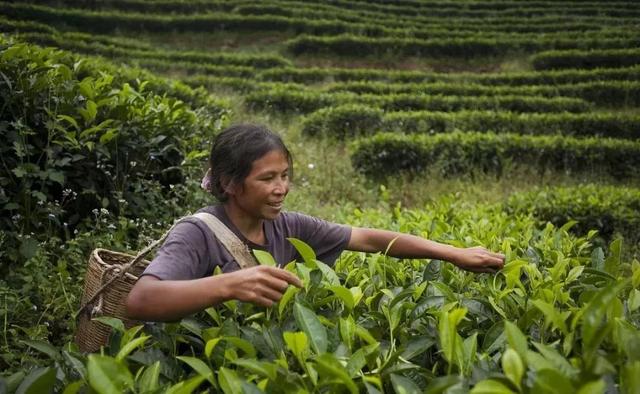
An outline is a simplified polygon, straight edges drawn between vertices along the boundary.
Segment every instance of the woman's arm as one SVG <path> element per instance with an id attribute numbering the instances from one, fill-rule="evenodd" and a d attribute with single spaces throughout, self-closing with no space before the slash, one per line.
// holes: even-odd
<path id="1" fill-rule="evenodd" d="M 475 272 L 494 272 L 504 266 L 504 255 L 492 252 L 482 247 L 460 248 L 432 241 L 412 235 L 383 230 L 353 227 L 350 240 L 347 246 L 347 250 L 367 252 L 385 252 L 389 245 L 393 241 L 388 253 L 391 256 L 401 258 L 430 258 L 448 261 L 463 269 Z"/>
<path id="2" fill-rule="evenodd" d="M 144 276 L 139 279 L 127 298 L 126 307 L 128 316 L 134 319 L 148 321 L 174 321 L 191 314 L 232 299 L 249 302 L 264 306 L 270 306 L 279 300 L 290 284 L 299 287 L 303 286 L 300 279 L 291 273 L 280 268 L 267 266 L 258 266 L 247 269 L 199 279 L 189 280 L 161 280 L 153 276 Z"/>

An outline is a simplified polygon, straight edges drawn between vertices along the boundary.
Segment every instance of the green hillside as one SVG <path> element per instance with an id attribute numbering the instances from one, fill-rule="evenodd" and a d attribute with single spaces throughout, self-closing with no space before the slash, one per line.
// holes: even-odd
<path id="1" fill-rule="evenodd" d="M 326 1 L 164 0 L 0 1 L 0 327 L 0 392 L 131 393 L 189 392 L 590 393 L 640 393 L 640 3 L 631 1 L 549 0 L 332 0 Z M 74 342 L 89 252 L 98 247 L 134 254 L 170 228 L 173 221 L 213 201 L 200 187 L 212 138 L 228 125 L 241 122 L 263 123 L 282 135 L 294 157 L 295 178 L 286 208 L 341 223 L 406 232 L 462 247 L 481 245 L 508 255 L 505 269 L 496 275 L 466 273 L 442 261 L 401 260 L 379 255 L 344 253 L 332 271 L 303 248 L 303 259 L 286 267 L 304 280 L 305 288 L 289 290 L 279 304 L 268 309 L 232 301 L 179 322 L 125 328 L 119 320 L 102 319 L 114 332 L 103 351 L 84 355 Z"/>

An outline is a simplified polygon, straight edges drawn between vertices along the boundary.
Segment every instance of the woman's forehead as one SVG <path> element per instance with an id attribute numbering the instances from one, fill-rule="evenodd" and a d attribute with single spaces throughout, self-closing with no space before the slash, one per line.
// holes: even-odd
<path id="1" fill-rule="evenodd" d="M 272 150 L 253 162 L 252 165 L 251 173 L 255 173 L 272 171 L 276 171 L 278 172 L 287 170 L 289 166 L 289 162 L 287 154 L 281 150 Z"/>

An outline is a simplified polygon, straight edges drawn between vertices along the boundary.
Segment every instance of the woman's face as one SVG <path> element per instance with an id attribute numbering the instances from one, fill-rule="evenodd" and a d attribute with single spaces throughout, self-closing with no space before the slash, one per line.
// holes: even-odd
<path id="1" fill-rule="evenodd" d="M 260 158 L 254 161 L 250 172 L 241 185 L 236 186 L 234 191 L 230 194 L 230 202 L 232 202 L 248 215 L 257 219 L 275 219 L 282 209 L 285 198 L 289 190 L 289 165 L 286 154 L 279 150 L 272 150 Z"/>

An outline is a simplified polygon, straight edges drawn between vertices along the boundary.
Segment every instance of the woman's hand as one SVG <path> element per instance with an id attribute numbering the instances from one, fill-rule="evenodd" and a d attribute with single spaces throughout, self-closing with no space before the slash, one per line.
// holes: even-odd
<path id="1" fill-rule="evenodd" d="M 469 271 L 479 273 L 494 273 L 503 268 L 505 260 L 505 255 L 492 252 L 483 247 L 472 247 L 468 248 L 462 248 L 457 250 L 454 257 L 450 261 L 460 268 Z"/>
<path id="2" fill-rule="evenodd" d="M 229 280 L 229 299 L 236 299 L 240 301 L 253 303 L 262 306 L 269 307 L 278 302 L 290 284 L 298 287 L 302 287 L 302 282 L 297 276 L 283 269 L 275 267 L 261 265 L 226 274 Z"/>

